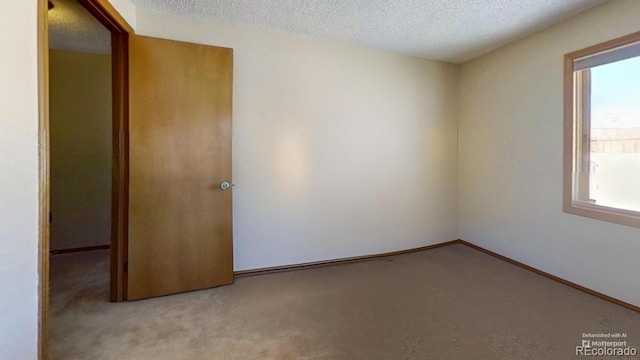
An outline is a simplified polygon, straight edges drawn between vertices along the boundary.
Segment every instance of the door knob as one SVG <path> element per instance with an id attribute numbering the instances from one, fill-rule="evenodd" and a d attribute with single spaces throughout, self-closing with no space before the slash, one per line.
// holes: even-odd
<path id="1" fill-rule="evenodd" d="M 220 183 L 220 189 L 224 191 L 225 190 L 227 190 L 230 186 L 229 182 L 225 182 L 227 181 Z"/>

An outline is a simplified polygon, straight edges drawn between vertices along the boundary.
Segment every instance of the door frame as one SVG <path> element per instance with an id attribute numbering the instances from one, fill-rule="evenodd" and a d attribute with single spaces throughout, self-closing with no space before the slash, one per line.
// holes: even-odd
<path id="1" fill-rule="evenodd" d="M 134 34 L 134 30 L 107 0 L 76 0 L 111 32 L 112 58 L 112 175 L 111 226 L 110 301 L 127 301 L 127 268 L 128 218 L 129 192 L 129 97 L 128 46 L 129 36 Z M 38 76 L 39 148 L 39 251 L 38 268 L 39 278 L 38 355 L 39 359 L 47 359 L 48 351 L 47 335 L 48 329 L 50 233 L 49 215 L 50 209 L 50 138 L 49 115 L 49 71 L 48 4 L 47 0 L 38 0 L 37 32 Z"/>
<path id="2" fill-rule="evenodd" d="M 107 0 L 76 0 L 84 7 L 111 32 L 112 60 L 112 179 L 111 223 L 111 263 L 110 300 L 114 302 L 127 300 L 127 279 L 126 274 L 128 231 L 129 175 L 129 72 L 128 49 L 129 35 L 133 34 L 133 30 Z"/>

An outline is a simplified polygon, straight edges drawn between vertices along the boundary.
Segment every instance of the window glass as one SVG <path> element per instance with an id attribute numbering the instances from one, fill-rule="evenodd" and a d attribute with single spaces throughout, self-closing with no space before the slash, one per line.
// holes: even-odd
<path id="1" fill-rule="evenodd" d="M 590 92 L 582 96 L 590 96 L 589 198 L 593 204 L 636 211 L 640 211 L 640 56 L 590 68 Z"/>

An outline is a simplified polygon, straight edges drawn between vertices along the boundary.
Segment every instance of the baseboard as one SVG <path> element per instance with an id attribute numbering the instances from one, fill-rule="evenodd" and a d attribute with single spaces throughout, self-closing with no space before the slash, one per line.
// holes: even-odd
<path id="1" fill-rule="evenodd" d="M 111 246 L 109 245 L 99 245 L 97 246 L 82 247 L 54 250 L 50 250 L 50 255 L 55 255 L 73 253 L 92 251 L 101 250 L 107 250 L 111 248 Z"/>
<path id="2" fill-rule="evenodd" d="M 239 277 L 259 275 L 278 272 L 288 271 L 339 264 L 363 261 L 391 256 L 423 251 L 451 245 L 461 242 L 459 239 L 446 242 L 427 246 L 405 250 L 384 253 L 369 255 L 321 261 L 296 264 L 291 265 L 262 268 L 247 270 L 237 271 L 233 272 L 235 277 Z"/>
<path id="3" fill-rule="evenodd" d="M 640 312 L 640 307 L 623 301 L 585 287 L 551 274 L 530 266 L 494 252 L 468 242 L 460 239 L 458 243 L 474 249 L 499 259 L 535 273 L 568 286 L 604 300 L 618 305 L 624 307 L 633 311 Z"/>

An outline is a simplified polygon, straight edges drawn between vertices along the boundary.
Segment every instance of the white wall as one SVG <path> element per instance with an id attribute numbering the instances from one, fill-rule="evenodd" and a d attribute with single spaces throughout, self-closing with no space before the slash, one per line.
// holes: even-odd
<path id="1" fill-rule="evenodd" d="M 612 1 L 542 32 L 507 46 L 462 66 L 460 91 L 459 232 L 461 238 L 576 283 L 636 305 L 640 305 L 640 288 L 638 284 L 640 244 L 640 229 L 619 225 L 562 213 L 562 190 L 563 54 L 639 30 L 640 0 Z"/>
<path id="2" fill-rule="evenodd" d="M 132 28 L 136 29 L 136 8 L 130 0 L 108 0 L 118 12 L 128 23 Z"/>
<path id="3" fill-rule="evenodd" d="M 302 37 L 239 29 L 202 20 L 198 21 L 167 15 L 137 10 L 137 34 L 234 48 L 233 164 L 234 178 L 234 260 L 236 270 L 249 269 L 378 253 L 418 247 L 456 239 L 457 76 L 457 66 L 356 47 L 314 40 Z"/>
<path id="4" fill-rule="evenodd" d="M 3 3 L 3 10 L 0 16 L 0 41 L 5 49 L 0 61 L 0 252 L 0 287 L 2 291 L 0 298 L 0 359 L 36 359 L 37 350 L 38 240 L 38 123 L 37 78 L 37 42 L 36 31 L 37 13 L 35 1 L 11 1 Z"/>

